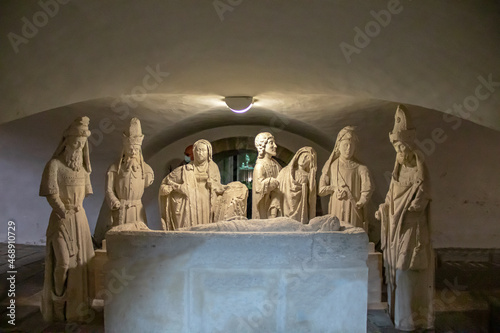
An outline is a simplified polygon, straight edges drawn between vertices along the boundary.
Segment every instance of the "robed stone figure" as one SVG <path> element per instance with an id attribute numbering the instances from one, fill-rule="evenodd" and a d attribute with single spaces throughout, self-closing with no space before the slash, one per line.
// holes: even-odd
<path id="1" fill-rule="evenodd" d="M 279 172 L 277 179 L 279 183 L 279 187 L 281 194 L 281 205 L 284 217 L 289 217 L 304 224 L 310 223 L 308 221 L 316 216 L 316 199 L 317 195 L 316 188 L 316 181 L 317 159 L 315 150 L 310 147 L 303 147 L 297 151 L 289 164 Z"/>
<path id="2" fill-rule="evenodd" d="M 388 192 L 385 201 L 376 213 L 376 218 L 381 220 L 381 239 L 388 292 L 388 300 L 389 312 L 396 329 L 407 331 L 433 328 L 434 320 L 432 303 L 434 287 L 434 265 L 433 252 L 431 246 L 428 213 L 430 197 L 429 192 L 429 180 L 424 162 L 424 157 L 421 151 L 414 147 L 415 132 L 405 107 L 401 105 L 396 110 L 394 130 L 388 135 L 397 153 L 396 160 Z"/>
<path id="3" fill-rule="evenodd" d="M 277 179 L 281 166 L 272 157 L 276 155 L 277 148 L 274 137 L 271 133 L 263 132 L 257 135 L 255 139 L 255 146 L 258 152 L 258 157 L 253 172 L 252 195 L 252 219 L 265 219 L 277 217 L 282 215 L 281 201 L 279 189 L 279 183 Z"/>
<path id="4" fill-rule="evenodd" d="M 137 229 L 146 229 L 147 221 L 145 209 L 142 203 L 142 198 L 145 188 L 151 185 L 154 180 L 154 174 L 152 169 L 144 160 L 141 149 L 142 143 L 144 137 L 139 119 L 132 118 L 128 129 L 123 134 L 123 148 L 119 160 L 111 165 L 108 170 L 106 176 L 106 188 L 105 195 L 106 201 L 111 211 L 112 223 L 112 227 L 115 227 L 126 224 L 136 224 Z"/>
<path id="5" fill-rule="evenodd" d="M 160 208 L 163 230 L 175 230 L 196 225 L 210 223 L 214 222 L 214 212 L 217 201 L 217 196 L 223 194 L 226 188 L 220 182 L 220 172 L 216 163 L 212 161 L 212 145 L 206 140 L 202 139 L 197 141 L 193 146 L 194 156 L 194 161 L 175 169 L 164 178 L 160 187 L 159 196 Z"/>
<path id="6" fill-rule="evenodd" d="M 39 195 L 45 196 L 52 209 L 46 234 L 46 251 L 44 285 L 41 298 L 41 311 L 45 321 L 64 321 L 81 322 L 88 318 L 88 313 L 91 304 L 89 278 L 89 262 L 93 258 L 94 253 L 89 226 L 85 211 L 82 205 L 84 198 L 92 193 L 90 178 L 91 169 L 87 139 L 91 135 L 88 129 L 89 118 L 80 116 L 65 131 L 58 147 L 43 172 Z"/>
<path id="7" fill-rule="evenodd" d="M 340 220 L 361 228 L 368 232 L 368 218 L 365 210 L 365 206 L 369 201 L 374 190 L 369 171 L 367 167 L 359 162 L 356 156 L 356 151 L 359 140 L 354 127 L 350 126 L 346 126 L 338 134 L 334 149 L 323 168 L 319 183 L 319 196 L 330 196 L 328 210 L 328 214 L 335 216 Z"/>

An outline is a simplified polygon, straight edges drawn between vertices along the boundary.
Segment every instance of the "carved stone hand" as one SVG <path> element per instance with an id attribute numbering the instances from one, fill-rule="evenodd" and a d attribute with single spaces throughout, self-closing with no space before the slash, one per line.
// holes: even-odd
<path id="1" fill-rule="evenodd" d="M 118 200 L 114 200 L 112 204 L 112 210 L 118 210 L 121 206 L 120 201 Z"/>
<path id="2" fill-rule="evenodd" d="M 346 200 L 347 198 L 347 192 L 344 190 L 337 190 L 336 196 L 337 194 L 337 199 L 342 200 Z"/>

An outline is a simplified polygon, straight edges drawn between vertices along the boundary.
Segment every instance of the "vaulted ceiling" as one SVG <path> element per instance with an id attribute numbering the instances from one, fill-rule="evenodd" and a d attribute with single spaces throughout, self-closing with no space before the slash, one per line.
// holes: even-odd
<path id="1" fill-rule="evenodd" d="M 0 77 L 0 124 L 46 111 L 102 110 L 118 113 L 126 107 L 151 118 L 151 123 L 164 129 L 180 122 L 199 124 L 192 129 L 222 125 L 227 119 L 223 96 L 250 95 L 256 98 L 252 122 L 267 121 L 271 112 L 305 125 L 324 135 L 332 131 L 331 124 L 337 119 L 360 112 L 394 110 L 394 102 L 445 112 L 455 111 L 455 115 L 500 131 L 500 3 L 496 1 L 328 1 L 252 0 L 86 1 L 48 0 L 19 2 L 14 0 L 1 2 Z"/>

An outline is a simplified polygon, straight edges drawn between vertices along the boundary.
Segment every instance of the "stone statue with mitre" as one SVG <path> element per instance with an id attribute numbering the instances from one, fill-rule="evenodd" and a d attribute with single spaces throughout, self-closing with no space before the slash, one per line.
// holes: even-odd
<path id="1" fill-rule="evenodd" d="M 147 224 L 146 213 L 141 200 L 145 189 L 153 183 L 154 179 L 154 174 L 152 169 L 144 160 L 141 149 L 142 144 L 144 137 L 139 119 L 131 119 L 129 128 L 123 134 L 123 147 L 120 159 L 109 167 L 106 177 L 106 188 L 105 195 L 106 201 L 111 210 L 112 222 L 112 227 L 121 226 L 127 224 L 136 224 L 138 229 L 145 229 Z"/>
<path id="2" fill-rule="evenodd" d="M 429 192 L 429 178 L 427 174 L 423 153 L 414 146 L 416 131 L 412 124 L 405 107 L 401 105 L 396 110 L 394 127 L 389 136 L 391 142 L 397 154 L 394 169 L 385 202 L 380 205 L 375 217 L 381 220 L 381 242 L 386 276 L 389 312 L 396 329 L 407 331 L 433 328 L 434 321 L 433 308 L 434 276 L 434 257 L 431 245 L 428 213 L 430 197 Z"/>

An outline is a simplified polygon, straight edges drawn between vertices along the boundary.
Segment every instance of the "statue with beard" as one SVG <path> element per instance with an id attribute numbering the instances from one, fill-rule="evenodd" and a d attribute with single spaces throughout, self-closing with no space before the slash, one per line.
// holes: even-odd
<path id="1" fill-rule="evenodd" d="M 152 184 L 154 180 L 154 174 L 152 168 L 144 162 L 141 147 L 144 137 L 139 119 L 133 118 L 127 131 L 123 133 L 123 149 L 120 159 L 109 167 L 106 178 L 106 188 L 105 195 L 106 201 L 111 210 L 112 223 L 112 227 L 135 224 L 136 228 L 141 229 L 146 229 L 147 222 L 145 210 L 141 201 L 144 191 L 144 189 Z"/>
<path id="2" fill-rule="evenodd" d="M 52 209 L 46 234 L 46 252 L 44 286 L 41 299 L 41 311 L 45 321 L 65 321 L 82 322 L 88 315 L 91 303 L 89 288 L 88 265 L 94 254 L 93 246 L 87 218 L 82 205 L 85 197 L 92 193 L 90 178 L 91 169 L 87 139 L 90 135 L 88 117 L 78 117 L 65 131 L 62 139 L 52 158 L 47 164 L 43 173 L 39 192 L 40 196 L 45 196 Z"/>
<path id="3" fill-rule="evenodd" d="M 385 202 L 381 205 L 376 213 L 375 217 L 381 221 L 381 239 L 387 286 L 389 312 L 396 329 L 407 331 L 433 328 L 434 320 L 432 304 L 434 287 L 434 261 L 430 238 L 430 228 L 428 220 L 429 200 L 429 178 L 427 174 L 422 152 L 416 149 L 414 145 L 415 137 L 415 130 L 404 106 L 399 105 L 395 115 L 395 123 L 393 131 L 389 134 L 390 140 L 396 151 L 397 155 L 394 169 Z"/>

